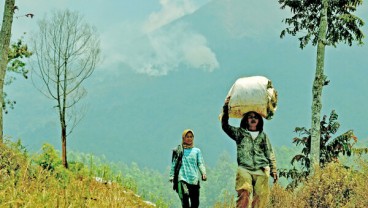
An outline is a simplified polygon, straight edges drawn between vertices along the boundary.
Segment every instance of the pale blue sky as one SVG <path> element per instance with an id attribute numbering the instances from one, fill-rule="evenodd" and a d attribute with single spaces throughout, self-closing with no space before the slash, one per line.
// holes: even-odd
<path id="1" fill-rule="evenodd" d="M 296 135 L 291 131 L 298 126 L 310 126 L 311 89 L 315 67 L 315 48 L 309 46 L 300 51 L 296 37 L 278 38 L 285 25 L 280 21 L 289 15 L 289 12 L 280 10 L 277 0 L 246 1 L 242 0 L 123 0 L 61 0 L 57 1 L 35 0 L 33 1 L 18 1 L 19 10 L 15 16 L 31 13 L 36 14 L 33 19 L 21 17 L 14 19 L 13 28 L 13 39 L 17 39 L 25 31 L 28 39 L 37 28 L 37 21 L 47 13 L 55 9 L 66 8 L 80 12 L 90 24 L 95 26 L 100 34 L 103 62 L 97 66 L 95 73 L 85 83 L 88 94 L 84 102 L 88 104 L 89 110 L 84 119 L 69 138 L 69 146 L 71 150 L 104 155 L 111 160 L 128 162 L 135 161 L 144 166 L 163 168 L 170 162 L 170 149 L 180 142 L 181 131 L 187 128 L 195 129 L 196 144 L 202 149 L 210 164 L 214 164 L 218 156 L 224 151 L 228 151 L 235 158 L 235 146 L 222 131 L 217 118 L 226 95 L 234 81 L 239 77 L 255 75 L 262 75 L 271 79 L 279 93 L 279 106 L 273 119 L 265 122 L 265 128 L 274 145 L 291 145 L 291 139 Z M 340 116 L 341 132 L 353 129 L 360 140 L 368 139 L 366 119 L 368 117 L 366 91 L 368 87 L 366 80 L 368 73 L 368 49 L 366 45 L 361 47 L 349 47 L 341 44 L 336 48 L 326 48 L 326 73 L 332 83 L 323 90 L 323 113 L 328 114 L 334 108 Z M 55 104 L 45 98 L 33 88 L 31 81 L 18 78 L 16 82 L 6 89 L 10 96 L 17 101 L 15 109 L 5 116 L 5 133 L 15 139 L 20 138 L 31 150 L 39 150 L 44 142 L 60 146 L 58 117 L 52 108 Z M 368 23 L 368 5 L 366 2 L 357 13 Z M 147 153 L 154 162 L 141 158 Z M 368 30 L 366 25 L 363 32 L 368 36 Z M 238 121 L 234 119 L 233 124 L 237 125 Z"/>
<path id="2" fill-rule="evenodd" d="M 82 14 L 89 23 L 97 28 L 101 36 L 101 41 L 104 60 L 103 67 L 111 69 L 111 65 L 122 62 L 128 62 L 131 66 L 139 71 L 157 75 L 166 74 L 169 69 L 150 69 L 151 65 L 169 65 L 170 68 L 178 57 L 174 57 L 168 53 L 168 47 L 171 47 L 177 39 L 183 39 L 188 33 L 190 37 L 189 42 L 202 44 L 205 39 L 201 36 L 186 30 L 185 25 L 174 32 L 166 34 L 154 32 L 169 23 L 186 15 L 194 12 L 200 7 L 210 0 L 174 0 L 148 1 L 144 0 L 134 1 L 106 1 L 98 0 L 90 1 L 86 0 L 68 1 L 51 1 L 40 0 L 36 1 L 20 1 L 19 6 L 20 10 L 19 15 L 26 13 L 34 13 L 36 17 L 32 20 L 25 18 L 17 18 L 14 25 L 14 38 L 18 37 L 24 31 L 27 33 L 35 29 L 37 20 L 44 17 L 47 12 L 57 9 L 67 8 L 78 11 Z M 142 59 L 153 59 L 148 56 L 153 53 L 159 54 L 156 58 L 149 63 L 143 63 Z M 170 53 L 175 54 L 172 50 Z"/>

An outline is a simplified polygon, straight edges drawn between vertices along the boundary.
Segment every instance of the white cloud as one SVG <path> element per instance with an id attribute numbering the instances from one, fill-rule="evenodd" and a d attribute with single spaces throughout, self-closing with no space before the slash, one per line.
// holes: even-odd
<path id="1" fill-rule="evenodd" d="M 187 66 L 187 67 L 209 71 L 212 71 L 220 66 L 213 51 L 207 46 L 207 42 L 205 37 L 191 29 L 189 25 L 181 23 L 168 28 L 162 29 L 148 35 L 146 40 L 141 41 L 149 44 L 145 45 L 140 45 L 144 47 L 135 51 L 138 53 L 130 53 L 131 57 L 126 59 L 131 67 L 141 73 L 145 73 L 154 76 L 165 75 L 169 72 L 177 69 L 181 65 Z"/>
<path id="2" fill-rule="evenodd" d="M 216 56 L 214 52 L 207 46 L 207 42 L 204 36 L 201 35 L 196 33 L 192 33 L 191 35 L 186 38 L 182 44 L 183 46 L 183 54 L 185 58 L 185 62 L 190 66 L 194 68 L 199 68 L 210 71 L 213 71 L 214 69 L 219 67 L 219 64 L 216 58 Z"/>
<path id="3" fill-rule="evenodd" d="M 106 52 L 104 64 L 104 68 L 114 68 L 119 63 L 123 63 L 140 73 L 147 74 L 151 76 L 159 76 L 166 75 L 171 71 L 177 70 L 181 66 L 208 71 L 210 72 L 219 67 L 219 64 L 216 58 L 216 54 L 209 47 L 205 37 L 191 28 L 189 24 L 182 22 L 159 28 L 165 21 L 155 24 L 152 21 L 152 14 L 146 22 L 123 22 L 112 27 L 102 35 L 102 50 Z M 175 15 L 169 14 L 165 15 L 163 11 L 172 8 L 181 4 L 191 5 L 189 1 L 179 1 L 175 4 L 169 0 L 161 1 L 163 7 L 161 13 L 152 13 L 159 14 L 166 18 L 166 22 L 170 22 Z M 148 32 L 147 25 L 154 26 L 152 31 Z M 181 10 L 189 11 L 190 5 Z M 178 9 L 176 14 L 180 13 Z"/>
<path id="4" fill-rule="evenodd" d="M 149 33 L 183 16 L 191 13 L 198 9 L 199 5 L 196 5 L 193 0 L 160 0 L 160 5 L 161 3 L 162 8 L 159 12 L 155 12 L 151 14 L 150 14 L 149 18 L 143 27 L 145 32 Z"/>

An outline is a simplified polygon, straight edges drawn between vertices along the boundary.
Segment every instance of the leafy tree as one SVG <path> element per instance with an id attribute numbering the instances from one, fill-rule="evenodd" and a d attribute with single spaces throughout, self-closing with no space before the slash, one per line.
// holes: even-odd
<path id="1" fill-rule="evenodd" d="M 57 110 L 61 129 L 62 153 L 62 162 L 64 167 L 68 168 L 66 147 L 67 137 L 80 120 L 82 118 L 81 111 L 76 109 L 76 104 L 86 95 L 86 91 L 81 84 L 92 75 L 96 65 L 99 61 L 100 53 L 100 43 L 96 32 L 93 27 L 86 23 L 79 13 L 65 10 L 63 11 L 54 12 L 50 19 L 45 18 L 39 22 L 39 32 L 32 42 L 34 54 L 36 55 L 37 67 L 34 71 L 36 75 L 40 78 L 42 87 L 38 88 L 45 96 L 55 101 L 55 105 Z"/>
<path id="2" fill-rule="evenodd" d="M 32 54 L 33 53 L 28 50 L 28 46 L 21 40 L 23 39 L 19 39 L 19 40 L 11 45 L 8 52 L 8 59 L 7 76 L 8 74 L 7 79 L 4 84 L 7 85 L 11 84 L 16 78 L 14 77 L 16 76 L 9 75 L 9 72 L 14 74 L 21 74 L 26 80 L 28 77 L 28 73 L 29 71 L 25 68 L 26 64 L 23 60 L 25 58 L 29 58 Z M 4 101 L 3 106 L 2 106 L 5 113 L 8 113 L 8 108 L 9 108 L 13 109 L 16 102 L 12 100 L 9 99 L 7 93 L 3 92 Z"/>
<path id="3" fill-rule="evenodd" d="M 353 146 L 357 141 L 357 137 L 354 135 L 353 130 L 349 130 L 333 139 L 331 135 L 336 133 L 340 126 L 339 122 L 337 120 L 338 116 L 335 111 L 332 111 L 328 121 L 326 114 L 320 122 L 321 135 L 319 149 L 320 147 L 321 152 L 319 160 L 319 165 L 323 167 L 327 164 L 333 162 L 337 162 L 340 154 L 344 155 L 351 156 L 353 148 Z M 297 127 L 294 131 L 300 135 L 292 139 L 296 146 L 301 145 L 303 146 L 301 153 L 294 156 L 291 161 L 293 168 L 288 170 L 284 169 L 280 170 L 280 177 L 284 177 L 288 179 L 291 179 L 291 183 L 286 187 L 291 188 L 295 188 L 303 180 L 308 177 L 311 171 L 312 165 L 310 158 L 311 148 L 311 129 L 307 129 L 304 127 Z M 300 169 L 293 164 L 298 161 Z"/>
<path id="4" fill-rule="evenodd" d="M 20 40 L 10 46 L 11 33 L 14 13 L 18 8 L 15 4 L 15 0 L 6 0 L 4 5 L 3 22 L 0 33 L 0 107 L 0 143 L 3 143 L 3 109 L 7 114 L 7 106 L 10 106 L 12 109 L 16 101 L 7 100 L 7 95 L 4 91 L 4 85 L 12 82 L 12 76 L 7 82 L 5 79 L 7 71 L 11 71 L 17 73 L 22 73 L 25 78 L 28 71 L 24 69 L 25 64 L 22 60 L 22 58 L 27 57 L 27 58 L 32 54 L 28 50 L 26 45 Z M 33 14 L 27 14 L 26 17 L 33 17 Z"/>
<path id="5" fill-rule="evenodd" d="M 0 102 L 1 106 L 4 106 L 4 96 L 3 98 L 4 90 L 4 83 L 7 65 L 8 63 L 8 57 L 12 25 L 15 6 L 15 0 L 6 0 L 4 5 L 3 22 L 0 33 Z M 0 107 L 0 142 L 3 143 L 3 109 L 4 108 Z"/>
<path id="6" fill-rule="evenodd" d="M 317 46 L 317 56 L 315 76 L 312 91 L 312 121 L 310 134 L 312 139 L 311 146 L 311 163 L 318 163 L 320 151 L 319 148 L 321 134 L 320 125 L 320 115 L 322 107 L 321 99 L 323 86 L 329 84 L 327 78 L 324 73 L 325 46 L 332 46 L 336 47 L 337 43 L 342 42 L 347 43 L 350 47 L 355 40 L 361 45 L 364 37 L 363 33 L 360 29 L 364 24 L 363 20 L 353 14 L 358 6 L 362 4 L 363 0 L 335 0 L 331 1 L 327 0 L 316 1 L 312 0 L 279 0 L 282 9 L 289 8 L 293 14 L 293 16 L 284 20 L 288 27 L 282 31 L 280 37 L 283 38 L 286 33 L 295 36 L 298 34 L 302 34 L 299 38 L 301 50 L 311 41 L 313 46 Z"/>

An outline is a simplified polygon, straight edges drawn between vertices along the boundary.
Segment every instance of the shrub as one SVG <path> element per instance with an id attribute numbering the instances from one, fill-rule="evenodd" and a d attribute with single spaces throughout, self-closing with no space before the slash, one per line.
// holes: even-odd
<path id="1" fill-rule="evenodd" d="M 320 123 L 320 158 L 319 165 L 322 167 L 331 162 L 338 161 L 338 157 L 341 155 L 351 156 L 353 145 L 357 142 L 357 138 L 354 134 L 352 130 L 350 130 L 333 139 L 331 135 L 336 133 L 340 126 L 339 122 L 337 120 L 338 116 L 334 110 L 333 110 L 330 115 L 328 122 L 326 114 Z M 280 177 L 285 177 L 291 181 L 287 187 L 291 189 L 295 188 L 304 180 L 309 176 L 311 169 L 310 159 L 309 157 L 311 149 L 311 129 L 308 130 L 304 127 L 296 127 L 295 132 L 299 134 L 299 137 L 295 137 L 292 142 L 298 145 L 302 145 L 303 146 L 301 154 L 298 154 L 293 157 L 291 161 L 293 168 L 289 169 L 290 170 L 285 169 L 279 170 Z M 299 162 L 300 168 L 296 168 L 294 164 L 295 162 Z"/>
<path id="2" fill-rule="evenodd" d="M 59 155 L 52 145 L 45 143 L 42 147 L 42 152 L 40 155 L 36 155 L 34 162 L 46 170 L 54 171 L 56 167 L 61 165 L 62 163 Z"/>
<path id="3" fill-rule="evenodd" d="M 292 208 L 316 207 L 320 208 L 329 207 L 368 207 L 368 200 L 366 196 L 368 188 L 366 181 L 368 180 L 368 165 L 366 161 L 359 161 L 362 165 L 360 170 L 354 170 L 343 166 L 338 163 L 330 163 L 322 168 L 316 167 L 314 174 L 307 179 L 303 184 L 292 190 L 284 188 L 280 186 L 274 186 L 271 191 L 270 201 L 269 202 L 268 207 L 273 208 L 279 207 Z"/>

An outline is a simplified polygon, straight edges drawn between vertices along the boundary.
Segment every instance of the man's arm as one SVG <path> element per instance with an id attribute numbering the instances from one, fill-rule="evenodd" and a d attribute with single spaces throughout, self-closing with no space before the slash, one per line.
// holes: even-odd
<path id="1" fill-rule="evenodd" d="M 269 140 L 268 136 L 266 136 L 266 141 L 267 149 L 268 153 L 266 154 L 268 158 L 267 158 L 270 162 L 271 175 L 273 178 L 275 184 L 278 180 L 277 170 L 276 163 L 276 157 L 273 150 L 272 146 Z"/>
<path id="2" fill-rule="evenodd" d="M 236 141 L 240 138 L 239 137 L 238 128 L 234 127 L 230 125 L 229 125 L 228 121 L 229 119 L 229 115 L 228 111 L 229 109 L 228 105 L 231 97 L 229 95 L 225 100 L 225 102 L 223 108 L 223 114 L 221 120 L 222 128 L 225 133 L 231 138 Z"/>

